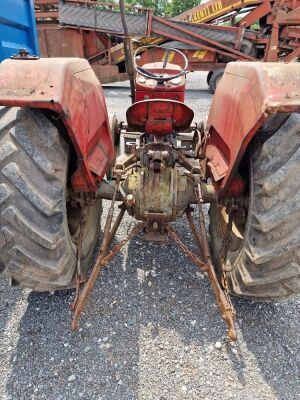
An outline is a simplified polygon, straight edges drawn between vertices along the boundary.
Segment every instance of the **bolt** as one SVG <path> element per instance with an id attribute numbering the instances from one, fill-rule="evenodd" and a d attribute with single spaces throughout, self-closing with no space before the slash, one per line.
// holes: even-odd
<path id="1" fill-rule="evenodd" d="M 134 196 L 132 194 L 128 194 L 126 197 L 127 202 L 129 205 L 133 205 L 135 202 Z"/>

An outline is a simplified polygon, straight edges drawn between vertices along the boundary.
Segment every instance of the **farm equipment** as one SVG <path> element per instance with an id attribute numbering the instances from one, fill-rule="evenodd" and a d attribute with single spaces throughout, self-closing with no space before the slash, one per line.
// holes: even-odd
<path id="1" fill-rule="evenodd" d="M 139 234 L 143 239 L 161 242 L 172 239 L 191 260 L 208 276 L 222 316 L 227 324 L 229 338 L 236 341 L 235 314 L 230 295 L 266 302 L 290 298 L 300 293 L 300 268 L 299 201 L 300 67 L 298 63 L 229 63 L 215 94 L 207 121 L 193 124 L 193 112 L 185 103 L 185 78 L 188 62 L 186 56 L 177 49 L 166 48 L 163 61 L 141 65 L 135 62 L 136 71 L 133 103 L 127 111 L 127 125 L 118 123 L 115 117 L 109 119 L 101 86 L 87 60 L 70 58 L 38 58 L 23 54 L 4 61 L 0 66 L 0 270 L 1 277 L 9 277 L 13 285 L 43 291 L 76 288 L 73 310 L 72 330 L 78 329 L 80 316 L 99 273 L 132 237 Z M 185 215 L 202 259 L 179 238 L 172 223 Z M 112 248 L 112 242 L 126 212 L 139 221 L 129 235 Z M 88 272 L 99 236 L 102 198 L 111 201 L 104 228 L 99 254 L 89 276 Z M 204 220 L 203 203 L 209 203 L 211 251 Z M 181 66 L 168 62 L 170 50 L 182 59 Z M 115 203 L 119 203 L 119 213 L 114 220 Z M 116 157 L 121 147 L 125 151 Z"/>
<path id="2" fill-rule="evenodd" d="M 127 7 L 127 17 L 129 21 L 129 33 L 135 38 L 133 45 L 135 49 L 148 44 L 174 47 L 184 52 L 189 61 L 188 71 L 200 70 L 209 72 L 207 81 L 213 93 L 228 62 L 237 60 L 274 62 L 279 61 L 297 61 L 300 53 L 299 41 L 300 7 L 299 1 L 249 0 L 245 1 L 227 0 L 210 0 L 172 19 L 155 16 L 150 9 Z M 102 82 L 127 79 L 124 63 L 125 58 L 124 49 L 119 37 L 124 37 L 119 8 L 115 5 L 87 0 L 66 0 L 59 6 L 59 0 L 36 0 L 35 4 L 39 7 L 36 13 L 42 56 L 73 56 L 86 57 L 93 66 L 95 72 Z M 143 53 L 140 62 L 143 64 L 162 60 L 163 50 L 156 47 Z M 180 57 L 174 53 L 170 53 L 169 59 L 176 64 L 180 63 Z M 51 3 L 53 8 L 46 8 L 45 3 Z M 223 26 L 229 23 L 233 26 Z M 255 22 L 256 28 L 252 29 Z"/>

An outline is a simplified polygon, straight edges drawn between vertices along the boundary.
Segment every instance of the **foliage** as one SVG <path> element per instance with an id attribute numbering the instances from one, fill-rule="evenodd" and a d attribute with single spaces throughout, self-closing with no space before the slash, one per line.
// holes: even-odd
<path id="1" fill-rule="evenodd" d="M 190 9 L 195 6 L 199 5 L 202 2 L 199 0 L 171 0 L 168 4 L 166 8 L 166 12 L 167 16 L 174 17 Z"/>
<path id="2" fill-rule="evenodd" d="M 153 9 L 156 15 L 166 16 L 171 17 L 178 15 L 187 10 L 195 6 L 196 5 L 200 4 L 201 0 L 170 0 L 172 1 L 166 0 L 126 0 L 126 4 L 140 6 L 149 8 Z"/>
<path id="3" fill-rule="evenodd" d="M 153 9 L 155 14 L 164 16 L 165 15 L 165 11 L 168 4 L 168 0 L 126 0 L 126 2 L 125 3 L 129 5 L 139 6 Z"/>

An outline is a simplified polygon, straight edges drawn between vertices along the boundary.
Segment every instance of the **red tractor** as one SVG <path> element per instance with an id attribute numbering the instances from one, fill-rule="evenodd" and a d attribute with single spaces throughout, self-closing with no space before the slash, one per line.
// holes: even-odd
<path id="1" fill-rule="evenodd" d="M 73 330 L 77 329 L 79 317 L 99 272 L 133 235 L 140 234 L 147 240 L 163 241 L 172 238 L 196 265 L 207 273 L 231 339 L 236 339 L 233 308 L 230 299 L 230 294 L 250 299 L 269 302 L 292 297 L 300 293 L 300 236 L 299 232 L 300 128 L 300 64 L 235 62 L 228 65 L 214 97 L 207 121 L 192 125 L 193 111 L 184 104 L 187 61 L 183 54 L 173 48 L 183 59 L 184 68 L 167 62 L 170 49 L 166 49 L 164 61 L 136 67 L 134 102 L 127 112 L 127 126 L 118 124 L 115 118 L 109 120 L 102 88 L 88 62 L 83 59 L 39 59 L 24 54 L 2 62 L 0 69 L 0 275 L 10 278 L 12 285 L 30 288 L 37 291 L 50 291 L 75 287 Z M 186 215 L 203 261 L 180 240 L 170 223 Z M 125 211 L 140 221 L 127 238 L 111 249 L 111 244 Z M 101 204 L 103 198 L 112 200 L 104 227 L 102 243 L 98 257 L 90 275 L 88 271 L 100 232 Z M 204 220 L 203 203 L 210 203 L 210 251 Z M 113 223 L 114 205 L 120 201 L 119 214 Z M 116 158 L 117 148 L 124 152 Z"/>

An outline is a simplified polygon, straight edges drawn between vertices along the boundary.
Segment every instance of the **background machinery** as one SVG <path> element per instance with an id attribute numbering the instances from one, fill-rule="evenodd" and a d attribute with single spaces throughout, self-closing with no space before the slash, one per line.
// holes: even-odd
<path id="1" fill-rule="evenodd" d="M 136 71 L 133 102 L 127 111 L 127 124 L 120 125 L 115 118 L 109 120 L 101 85 L 87 60 L 76 58 L 39 58 L 22 52 L 0 64 L 0 277 L 9 277 L 13 285 L 43 291 L 76 287 L 73 309 L 72 331 L 78 329 L 80 316 L 97 277 L 113 256 L 135 235 L 139 234 L 143 239 L 161 242 L 172 238 L 186 255 L 207 274 L 223 319 L 227 322 L 229 339 L 236 340 L 234 322 L 235 314 L 230 295 L 266 302 L 290 298 L 300 293 L 300 271 L 299 198 L 300 68 L 298 63 L 229 63 L 213 99 L 207 122 L 192 123 L 194 113 L 185 103 L 185 77 L 189 60 L 180 50 L 167 47 L 162 61 L 141 65 L 136 55 L 134 67 Z M 173 222 L 185 216 L 199 250 L 195 255 L 177 235 Z M 126 212 L 139 221 L 129 235 L 112 248 L 112 242 Z M 111 200 L 103 230 L 101 246 L 92 271 L 88 273 L 100 233 L 102 199 Z M 204 220 L 203 203 L 210 203 L 210 248 Z M 168 62 L 171 50 L 182 60 L 178 65 Z M 119 202 L 119 214 L 114 218 L 115 204 Z M 120 141 L 125 151 L 117 156 Z M 127 24 L 123 14 L 124 29 Z"/>
<path id="2" fill-rule="evenodd" d="M 299 26 L 300 18 L 298 1 L 285 0 L 280 1 L 262 0 L 210 0 L 172 19 L 155 16 L 150 9 L 137 8 L 130 7 L 126 8 L 129 21 L 129 32 L 134 38 L 133 45 L 135 49 L 143 45 L 169 43 L 168 46 L 182 50 L 188 58 L 190 71 L 204 70 L 209 71 L 208 82 L 212 91 L 214 91 L 227 63 L 235 60 L 256 61 L 297 61 L 299 56 Z M 125 73 L 124 50 L 120 38 L 124 35 L 118 5 L 87 0 L 68 0 L 61 3 L 57 0 L 35 0 L 40 44 L 42 56 L 78 56 L 87 58 L 103 84 L 109 81 L 128 79 Z M 163 51 L 158 48 L 153 48 L 142 55 L 141 64 L 161 60 Z M 172 52 L 168 58 L 176 63 L 180 62 L 179 56 Z"/>

